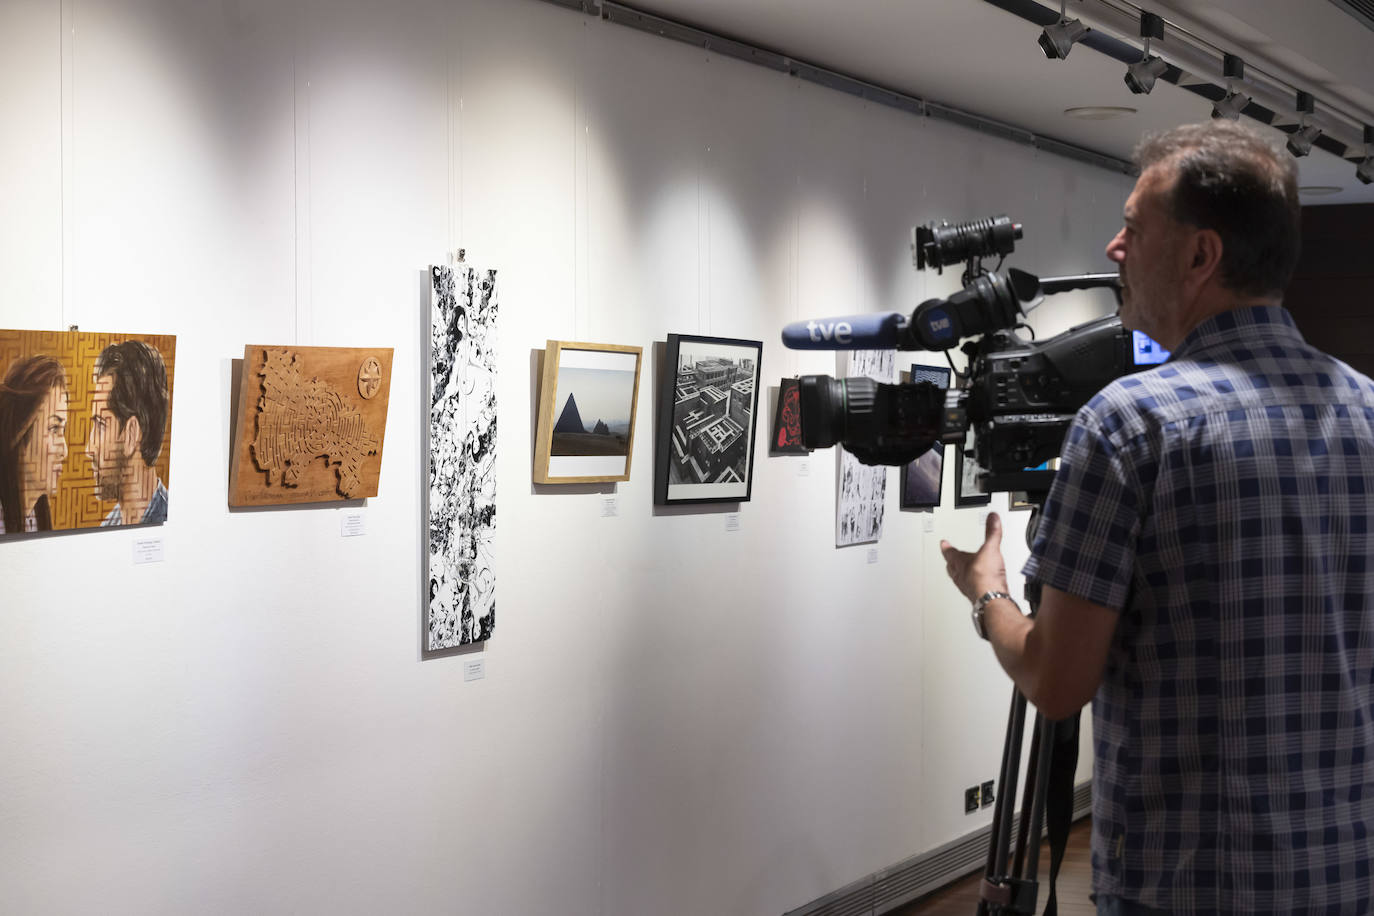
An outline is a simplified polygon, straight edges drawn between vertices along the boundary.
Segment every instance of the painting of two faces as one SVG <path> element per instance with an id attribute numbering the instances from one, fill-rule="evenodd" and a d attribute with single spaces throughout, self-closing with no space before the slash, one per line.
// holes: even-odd
<path id="1" fill-rule="evenodd" d="M 175 337 L 167 335 L 0 330 L 0 540 L 41 532 L 160 523 L 167 520 Z"/>

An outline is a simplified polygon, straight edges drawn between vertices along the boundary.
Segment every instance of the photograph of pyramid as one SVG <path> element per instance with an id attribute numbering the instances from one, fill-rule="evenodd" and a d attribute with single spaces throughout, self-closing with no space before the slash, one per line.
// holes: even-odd
<path id="1" fill-rule="evenodd" d="M 559 370 L 556 397 L 562 402 L 552 433 L 551 454 L 555 456 L 595 455 L 623 455 L 627 454 L 635 376 L 633 371 L 564 367 Z"/>
<path id="2" fill-rule="evenodd" d="M 562 483 L 628 479 L 632 445 L 641 349 L 607 344 L 576 344 L 551 340 L 545 355 L 536 444 L 535 483 Z"/>

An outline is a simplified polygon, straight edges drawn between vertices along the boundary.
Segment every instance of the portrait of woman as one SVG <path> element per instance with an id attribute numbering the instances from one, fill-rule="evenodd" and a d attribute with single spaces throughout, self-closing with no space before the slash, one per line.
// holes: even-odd
<path id="1" fill-rule="evenodd" d="M 17 359 L 9 367 L 0 383 L 0 534 L 52 530 L 52 506 L 68 450 L 66 440 L 68 397 L 66 377 L 61 364 L 54 357 L 38 355 Z"/>

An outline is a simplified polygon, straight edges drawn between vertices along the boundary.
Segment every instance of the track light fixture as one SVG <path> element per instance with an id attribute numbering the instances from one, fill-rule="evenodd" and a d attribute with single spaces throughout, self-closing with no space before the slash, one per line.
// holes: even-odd
<path id="1" fill-rule="evenodd" d="M 1304 124 L 1299 130 L 1288 138 L 1286 145 L 1289 152 L 1296 157 L 1303 157 L 1309 154 L 1313 144 L 1322 135 L 1322 130 L 1314 125 Z"/>
<path id="2" fill-rule="evenodd" d="M 1374 127 L 1365 124 L 1363 131 L 1366 157 L 1358 164 L 1356 171 L 1356 178 L 1364 184 L 1374 183 Z"/>
<path id="3" fill-rule="evenodd" d="M 1157 56 L 1151 56 L 1149 52 L 1151 39 L 1163 39 L 1163 19 L 1155 14 L 1142 11 L 1140 19 L 1140 35 L 1144 39 L 1142 60 L 1128 66 L 1124 81 L 1133 94 L 1146 94 L 1150 93 L 1158 77 L 1164 74 L 1169 65 Z"/>
<path id="4" fill-rule="evenodd" d="M 1059 20 L 1054 24 L 1045 27 L 1037 42 L 1048 59 L 1063 59 L 1067 57 L 1073 45 L 1084 37 L 1089 30 L 1079 19 L 1067 20 L 1065 17 L 1066 0 L 1062 0 Z"/>
<path id="5" fill-rule="evenodd" d="M 1299 91 L 1296 98 L 1296 109 L 1300 116 L 1299 129 L 1288 137 L 1286 146 L 1289 152 L 1296 157 L 1303 157 L 1309 154 L 1313 144 L 1322 134 L 1321 128 L 1308 123 L 1308 116 L 1314 113 L 1315 109 L 1314 97 L 1310 93 Z"/>
<path id="6" fill-rule="evenodd" d="M 1124 81 L 1132 93 L 1139 94 L 1150 94 L 1156 80 L 1160 76 L 1168 69 L 1168 65 L 1160 58 L 1156 56 L 1146 58 L 1136 63 L 1129 65 Z"/>
<path id="7" fill-rule="evenodd" d="M 1244 61 L 1238 56 L 1226 53 L 1223 58 L 1223 73 L 1226 79 L 1227 89 L 1226 97 L 1213 104 L 1212 117 L 1233 120 L 1238 120 L 1241 113 L 1252 102 L 1252 97 L 1234 88 L 1236 81 L 1244 79 Z"/>

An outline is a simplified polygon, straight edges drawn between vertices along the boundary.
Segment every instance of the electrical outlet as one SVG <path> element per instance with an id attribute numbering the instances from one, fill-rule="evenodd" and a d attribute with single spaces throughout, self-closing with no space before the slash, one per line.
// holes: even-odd
<path id="1" fill-rule="evenodd" d="M 981 807 L 986 807 L 990 805 L 995 801 L 994 790 L 994 781 L 990 780 L 983 783 L 980 788 Z"/>
<path id="2" fill-rule="evenodd" d="M 964 798 L 965 802 L 965 813 L 972 813 L 978 811 L 980 804 L 980 790 L 978 786 L 974 786 L 965 790 Z"/>

